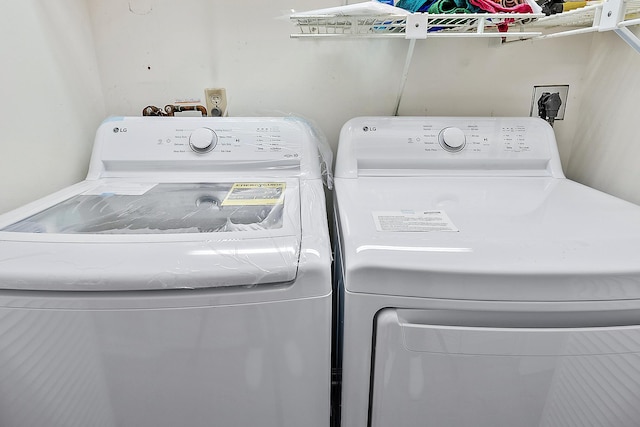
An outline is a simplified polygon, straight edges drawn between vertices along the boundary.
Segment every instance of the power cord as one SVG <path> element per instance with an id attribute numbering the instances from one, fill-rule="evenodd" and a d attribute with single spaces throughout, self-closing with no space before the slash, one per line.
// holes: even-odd
<path id="1" fill-rule="evenodd" d="M 538 113 L 539 117 L 548 121 L 551 126 L 553 126 L 555 119 L 562 104 L 562 101 L 560 97 L 559 92 L 552 93 L 544 92 L 538 101 Z"/>

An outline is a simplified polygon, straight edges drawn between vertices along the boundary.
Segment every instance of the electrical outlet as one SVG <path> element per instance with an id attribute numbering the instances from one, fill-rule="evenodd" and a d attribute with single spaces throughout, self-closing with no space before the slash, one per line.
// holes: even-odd
<path id="1" fill-rule="evenodd" d="M 567 102 L 568 98 L 569 85 L 560 85 L 556 86 L 534 86 L 533 90 L 533 94 L 531 104 L 530 117 L 539 117 L 538 112 L 538 102 L 544 93 L 551 93 L 549 94 L 558 93 L 561 100 L 561 104 L 556 117 L 555 116 L 555 120 L 563 120 Z"/>
<path id="2" fill-rule="evenodd" d="M 227 105 L 226 88 L 208 88 L 204 90 L 207 109 L 210 116 L 217 117 L 227 116 Z"/>

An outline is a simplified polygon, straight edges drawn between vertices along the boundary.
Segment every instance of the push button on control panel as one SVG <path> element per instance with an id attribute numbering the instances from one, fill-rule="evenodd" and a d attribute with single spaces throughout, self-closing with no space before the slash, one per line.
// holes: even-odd
<path id="1" fill-rule="evenodd" d="M 211 151 L 216 146 L 218 138 L 215 132 L 211 129 L 205 127 L 194 130 L 190 135 L 189 138 L 189 144 L 192 150 L 198 153 L 205 153 Z"/>
<path id="2" fill-rule="evenodd" d="M 447 127 L 440 131 L 438 138 L 439 142 L 443 149 L 450 152 L 458 152 L 462 150 L 465 146 L 466 142 L 466 138 L 464 132 L 460 129 L 456 127 Z"/>

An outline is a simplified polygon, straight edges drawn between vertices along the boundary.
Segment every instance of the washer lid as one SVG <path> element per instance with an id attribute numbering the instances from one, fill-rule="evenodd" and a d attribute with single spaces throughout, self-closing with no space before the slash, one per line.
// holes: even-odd
<path id="1" fill-rule="evenodd" d="M 111 179 L 83 183 L 41 201 L 0 217 L 0 288 L 9 289 L 82 290 L 126 290 L 236 286 L 286 282 L 294 280 L 297 273 L 301 239 L 299 189 L 297 179 L 273 182 L 170 183 L 135 182 Z"/>
<path id="2" fill-rule="evenodd" d="M 286 182 L 170 183 L 120 182 L 111 180 L 103 183 L 5 227 L 1 231 L 24 233 L 85 234 L 161 234 L 220 233 L 238 231 L 275 230 L 283 227 L 283 211 Z"/>
<path id="3" fill-rule="evenodd" d="M 345 287 L 349 292 L 423 297 L 482 300 L 587 300 L 640 298 L 640 207 L 565 179 L 533 177 L 437 177 L 393 178 L 361 177 L 357 179 L 337 179 L 335 184 L 345 272 Z"/>

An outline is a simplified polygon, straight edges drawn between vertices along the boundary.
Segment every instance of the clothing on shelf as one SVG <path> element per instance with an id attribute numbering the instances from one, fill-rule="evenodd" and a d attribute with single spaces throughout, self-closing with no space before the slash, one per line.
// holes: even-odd
<path id="1" fill-rule="evenodd" d="M 436 14 L 449 13 L 478 13 L 483 11 L 474 5 L 470 4 L 469 0 L 435 0 L 428 9 L 428 13 Z"/>
<path id="2" fill-rule="evenodd" d="M 502 1 L 513 3 L 517 3 L 516 5 L 511 7 L 505 6 L 498 2 L 495 2 L 491 0 L 468 0 L 471 4 L 487 12 L 492 13 L 533 13 L 531 6 L 525 2 L 521 0 L 504 0 Z"/>
<path id="3" fill-rule="evenodd" d="M 533 13 L 531 6 L 524 0 L 502 0 L 498 1 L 488 0 L 400 0 L 395 6 L 413 12 L 427 12 L 432 14 L 453 13 L 481 13 L 485 12 L 494 13 Z"/>

